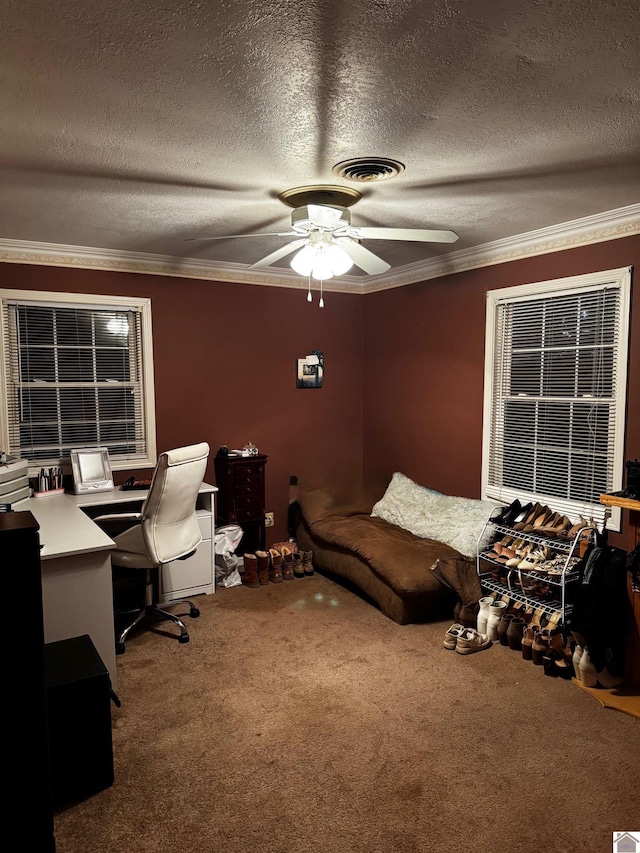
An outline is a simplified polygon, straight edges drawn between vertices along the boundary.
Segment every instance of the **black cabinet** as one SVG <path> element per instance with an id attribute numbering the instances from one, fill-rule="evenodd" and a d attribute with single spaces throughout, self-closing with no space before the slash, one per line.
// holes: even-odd
<path id="1" fill-rule="evenodd" d="M 114 780 L 111 720 L 111 686 L 108 671 L 88 635 L 45 644 L 45 679 L 47 695 L 51 778 L 53 804 L 56 809 L 85 798 L 112 785 Z"/>
<path id="2" fill-rule="evenodd" d="M 48 740 L 44 659 L 44 639 L 39 534 L 39 527 L 30 511 L 0 513 L 0 568 L 7 605 L 5 609 L 5 641 L 3 649 L 5 740 L 3 747 L 3 764 L 7 783 L 4 794 L 5 833 L 7 837 L 14 836 L 14 848 L 52 853 L 56 850 L 48 755 Z"/>
<path id="3" fill-rule="evenodd" d="M 214 459 L 215 474 L 218 493 L 216 502 L 217 510 L 217 526 L 236 524 L 242 528 L 243 536 L 236 552 L 239 555 L 265 549 L 266 539 L 265 510 L 265 467 L 268 457 L 263 454 L 247 457 L 230 456 L 219 454 Z"/>

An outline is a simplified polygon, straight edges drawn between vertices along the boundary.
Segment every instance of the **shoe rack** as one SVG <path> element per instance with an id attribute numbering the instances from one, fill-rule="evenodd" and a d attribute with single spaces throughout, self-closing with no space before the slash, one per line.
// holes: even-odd
<path id="1" fill-rule="evenodd" d="M 486 542 L 489 533 L 492 541 L 490 546 L 477 552 L 477 570 L 483 592 L 495 594 L 499 598 L 507 598 L 522 605 L 528 610 L 543 615 L 566 628 L 570 623 L 573 596 L 572 587 L 580 582 L 580 574 L 576 567 L 580 560 L 582 543 L 588 544 L 595 532 L 595 528 L 588 523 L 576 525 L 570 529 L 571 535 L 563 538 L 553 533 L 540 532 L 538 528 L 519 530 L 499 520 L 504 513 L 498 506 L 486 522 L 478 542 Z"/>

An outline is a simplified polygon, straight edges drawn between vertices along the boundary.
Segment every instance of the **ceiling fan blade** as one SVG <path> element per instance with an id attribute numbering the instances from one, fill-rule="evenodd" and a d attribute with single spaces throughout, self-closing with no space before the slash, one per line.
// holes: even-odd
<path id="1" fill-rule="evenodd" d="M 412 229 L 377 227 L 357 227 L 355 228 L 349 228 L 349 233 L 357 238 L 406 241 L 431 242 L 453 243 L 459 239 L 459 235 L 452 231 L 440 230 Z"/>
<path id="2" fill-rule="evenodd" d="M 295 240 L 281 248 L 271 253 L 257 262 L 249 266 L 249 269 L 254 269 L 269 266 L 299 248 L 307 244 L 308 240 L 307 238 Z"/>
<path id="3" fill-rule="evenodd" d="M 266 232 L 257 233 L 219 236 L 209 236 L 185 238 L 186 242 L 205 240 L 220 240 L 233 239 L 247 237 L 260 237 L 283 236 L 296 236 L 298 232 L 290 231 L 288 232 L 275 232 L 265 233 Z"/>
<path id="4" fill-rule="evenodd" d="M 336 208 L 322 205 L 317 205 L 309 204 L 307 210 L 310 222 L 317 227 L 332 228 L 337 226 L 340 222 L 342 215 L 342 211 Z"/>
<path id="5" fill-rule="evenodd" d="M 337 238 L 335 242 L 343 248 L 355 264 L 366 273 L 371 274 L 377 274 L 385 272 L 390 269 L 390 265 L 372 252 L 354 241 L 347 237 Z"/>

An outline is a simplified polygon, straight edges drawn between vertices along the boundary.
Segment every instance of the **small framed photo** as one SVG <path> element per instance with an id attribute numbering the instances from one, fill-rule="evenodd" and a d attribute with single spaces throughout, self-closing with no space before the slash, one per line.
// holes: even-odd
<path id="1" fill-rule="evenodd" d="M 322 354 L 320 351 L 313 354 L 297 360 L 297 369 L 296 388 L 309 388 L 311 389 L 322 388 L 323 380 L 323 372 L 324 368 Z"/>

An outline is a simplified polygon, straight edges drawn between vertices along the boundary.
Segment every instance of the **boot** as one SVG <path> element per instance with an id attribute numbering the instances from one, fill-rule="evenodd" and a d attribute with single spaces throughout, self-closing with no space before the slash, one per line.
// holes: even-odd
<path id="1" fill-rule="evenodd" d="M 302 551 L 302 565 L 303 571 L 305 576 L 312 576 L 314 572 L 312 561 L 313 551 Z"/>
<path id="2" fill-rule="evenodd" d="M 505 601 L 495 599 L 489 608 L 489 615 L 487 621 L 487 635 L 490 640 L 494 641 L 498 639 L 497 629 L 507 605 Z"/>
<path id="3" fill-rule="evenodd" d="M 572 656 L 572 661 L 574 672 L 575 678 L 581 682 L 580 671 L 579 667 L 581 658 L 583 653 L 583 647 L 576 642 L 575 648 L 574 648 Z"/>
<path id="4" fill-rule="evenodd" d="M 546 655 L 549 643 L 549 631 L 545 627 L 536 631 L 532 645 L 532 654 L 534 666 L 542 666 L 544 662 L 544 656 Z"/>
<path id="5" fill-rule="evenodd" d="M 283 561 L 283 555 L 273 548 L 269 550 L 269 580 L 276 584 L 283 582 L 283 571 L 282 567 Z"/>
<path id="6" fill-rule="evenodd" d="M 562 660 L 566 663 L 571 663 L 572 655 L 570 648 L 566 646 L 564 638 L 560 629 L 554 631 L 550 631 L 548 651 L 548 654 L 558 660 Z"/>
<path id="7" fill-rule="evenodd" d="M 598 679 L 596 669 L 591 661 L 587 647 L 585 645 L 582 652 L 579 663 L 579 670 L 578 677 L 584 686 L 589 687 L 596 687 Z"/>
<path id="8" fill-rule="evenodd" d="M 513 650 L 520 651 L 522 650 L 522 642 L 524 633 L 525 625 L 524 619 L 516 616 L 511 621 L 507 629 L 507 640 L 509 648 Z"/>
<path id="9" fill-rule="evenodd" d="M 479 609 L 477 617 L 477 631 L 483 634 L 487 634 L 487 621 L 489 614 L 489 610 L 490 606 L 493 602 L 493 598 L 490 596 L 479 598 Z"/>
<path id="10" fill-rule="evenodd" d="M 269 585 L 269 555 L 263 551 L 256 551 L 258 580 L 260 585 Z"/>
<path id="11" fill-rule="evenodd" d="M 292 568 L 293 574 L 295 578 L 304 578 L 304 573 L 302 559 L 302 553 L 298 552 L 294 552 L 293 557 L 293 564 Z"/>
<path id="12" fill-rule="evenodd" d="M 510 613 L 504 613 L 497 627 L 497 637 L 500 644 L 507 647 L 509 644 L 507 636 L 507 632 L 510 624 L 514 618 L 514 614 Z"/>
<path id="13" fill-rule="evenodd" d="M 242 584 L 250 588 L 258 588 L 260 584 L 259 585 L 257 570 L 257 557 L 253 554 L 244 553 L 244 566 L 241 578 Z"/>
<path id="14" fill-rule="evenodd" d="M 529 624 L 525 628 L 521 644 L 522 655 L 524 660 L 532 660 L 532 645 L 536 628 L 535 625 Z"/>
<path id="15" fill-rule="evenodd" d="M 284 580 L 294 580 L 294 573 L 293 569 L 294 565 L 294 553 L 286 546 L 282 548 L 281 556 L 282 562 L 282 575 Z"/>

